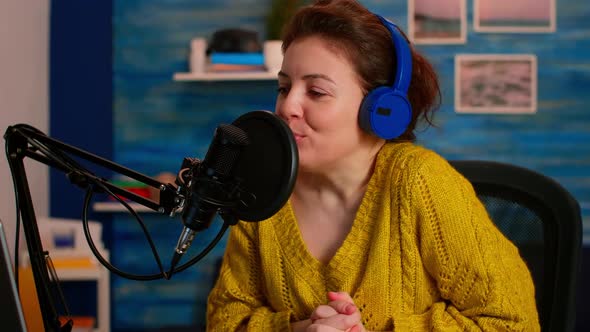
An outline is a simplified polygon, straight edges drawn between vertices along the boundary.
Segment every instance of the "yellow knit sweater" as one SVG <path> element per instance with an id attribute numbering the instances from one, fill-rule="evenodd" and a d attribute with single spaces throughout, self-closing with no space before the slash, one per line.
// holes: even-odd
<path id="1" fill-rule="evenodd" d="M 349 234 L 328 264 L 322 264 L 308 252 L 302 238 L 290 202 L 270 219 L 257 223 L 241 223 L 232 227 L 219 277 L 208 301 L 208 331 L 290 331 L 290 322 L 307 319 L 316 306 L 327 303 L 327 291 L 345 291 L 350 293 L 361 312 L 365 329 L 375 331 L 540 331 L 531 276 L 516 247 L 504 237 L 491 221 L 468 181 L 461 176 L 442 158 L 433 152 L 410 143 L 389 143 L 384 146 L 378 155 L 375 168 Z"/>

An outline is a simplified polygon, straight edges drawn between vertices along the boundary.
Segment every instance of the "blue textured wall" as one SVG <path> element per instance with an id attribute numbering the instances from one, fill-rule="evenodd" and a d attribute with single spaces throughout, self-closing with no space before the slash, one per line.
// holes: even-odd
<path id="1" fill-rule="evenodd" d="M 419 142 L 450 159 L 482 159 L 506 161 L 534 169 L 554 178 L 571 191 L 581 204 L 585 225 L 585 239 L 590 242 L 590 115 L 587 109 L 590 99 L 587 90 L 590 86 L 590 26 L 588 22 L 590 7 L 585 1 L 563 0 L 557 2 L 557 33 L 529 34 L 508 34 L 474 33 L 472 22 L 472 2 L 468 1 L 468 37 L 465 45 L 422 45 L 418 46 L 435 65 L 440 75 L 443 91 L 443 106 L 435 119 L 439 127 L 419 134 Z M 117 162 L 144 173 L 154 175 L 163 171 L 176 172 L 184 156 L 203 157 L 209 145 L 213 131 L 218 124 L 230 122 L 242 113 L 259 109 L 274 109 L 275 83 L 271 81 L 239 82 L 172 82 L 172 73 L 188 71 L 187 60 L 190 40 L 195 37 L 208 37 L 217 29 L 235 27 L 255 29 L 264 37 L 264 17 L 271 1 L 249 0 L 174 0 L 115 0 L 114 5 L 113 32 L 114 61 L 114 157 Z M 457 115 L 453 110 L 454 78 L 454 55 L 461 53 L 532 53 L 538 57 L 538 112 L 533 115 Z M 137 282 L 113 277 L 113 330 L 141 330 L 171 325 L 204 325 L 205 300 L 215 273 L 214 263 L 222 254 L 225 241 L 202 261 L 169 281 Z M 119 268 L 137 273 L 157 272 L 155 263 L 137 224 L 129 217 L 116 215 L 113 224 L 113 261 Z M 146 218 L 166 266 L 181 227 L 176 219 L 172 220 L 154 215 Z M 364 0 L 367 7 L 397 22 L 407 31 L 407 1 Z M 220 225 L 216 223 L 208 230 L 200 234 L 190 252 L 194 254 L 210 240 Z"/>

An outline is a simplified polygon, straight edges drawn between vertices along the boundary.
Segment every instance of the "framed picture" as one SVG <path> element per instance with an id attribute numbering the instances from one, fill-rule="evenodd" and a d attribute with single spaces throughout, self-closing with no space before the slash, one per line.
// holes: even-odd
<path id="1" fill-rule="evenodd" d="M 460 54 L 455 56 L 455 109 L 457 113 L 535 113 L 537 108 L 537 59 L 535 55 L 529 54 Z"/>
<path id="2" fill-rule="evenodd" d="M 408 17 L 409 37 L 411 41 L 417 44 L 464 44 L 466 41 L 466 0 L 409 0 L 408 5 Z"/>
<path id="3" fill-rule="evenodd" d="M 478 32 L 502 32 L 509 33 L 516 32 L 531 33 L 554 32 L 556 28 L 556 0 L 474 0 L 474 30 Z"/>

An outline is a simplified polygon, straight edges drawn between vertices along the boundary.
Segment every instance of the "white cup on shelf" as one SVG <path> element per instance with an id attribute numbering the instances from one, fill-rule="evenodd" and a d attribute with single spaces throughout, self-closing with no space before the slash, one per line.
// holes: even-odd
<path id="1" fill-rule="evenodd" d="M 198 37 L 200 38 L 195 38 L 191 40 L 190 54 L 189 61 L 189 68 L 191 72 L 196 73 L 202 73 L 205 71 L 206 55 L 206 51 L 207 43 L 205 39 Z"/>
<path id="2" fill-rule="evenodd" d="M 263 45 L 263 49 L 264 63 L 267 70 L 268 71 L 274 74 L 278 73 L 281 68 L 283 59 L 282 48 L 282 40 L 266 40 Z"/>

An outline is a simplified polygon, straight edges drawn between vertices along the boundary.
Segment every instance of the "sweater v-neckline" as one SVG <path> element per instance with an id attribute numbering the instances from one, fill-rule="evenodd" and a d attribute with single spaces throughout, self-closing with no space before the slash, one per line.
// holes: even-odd
<path id="1" fill-rule="evenodd" d="M 366 244 L 368 240 L 369 229 L 372 225 L 368 216 L 371 210 L 373 203 L 373 198 L 376 192 L 376 184 L 379 181 L 378 176 L 380 172 L 375 171 L 371 176 L 367 187 L 353 221 L 350 231 L 345 237 L 341 245 L 327 263 L 323 263 L 310 253 L 301 233 L 290 199 L 283 210 L 284 214 L 280 222 L 280 229 L 277 229 L 277 235 L 283 247 L 286 258 L 293 266 L 297 271 L 301 271 L 307 276 L 314 275 L 322 278 L 321 282 L 325 284 L 327 289 L 330 290 L 330 284 L 334 283 L 339 284 L 347 277 L 349 269 L 347 267 L 350 262 L 348 254 L 355 247 L 354 251 L 358 251 L 359 248 L 366 248 Z M 375 170 L 382 168 L 378 165 L 380 157 L 378 153 Z"/>

